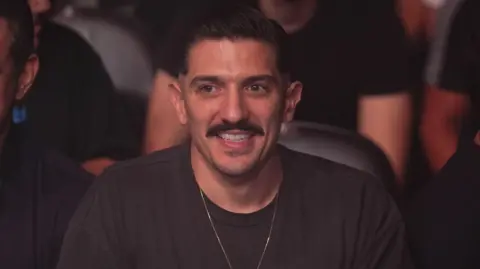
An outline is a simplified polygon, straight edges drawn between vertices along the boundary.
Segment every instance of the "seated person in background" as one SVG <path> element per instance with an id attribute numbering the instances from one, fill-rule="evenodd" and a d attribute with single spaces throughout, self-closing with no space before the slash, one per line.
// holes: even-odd
<path id="1" fill-rule="evenodd" d="M 480 2 L 475 0 L 453 0 L 444 6 L 450 14 L 440 11 L 439 15 L 452 16 L 451 23 L 444 26 L 446 18 L 438 19 L 439 29 L 432 46 L 431 55 L 426 78 L 428 85 L 426 92 L 425 105 L 421 129 L 422 140 L 432 169 L 437 172 L 447 162 L 457 149 L 457 143 L 464 141 L 470 142 L 477 131 L 470 126 L 480 117 L 480 80 Z"/>
<path id="2" fill-rule="evenodd" d="M 135 137 L 128 124 L 128 118 L 114 90 L 114 86 L 99 57 L 87 43 L 77 34 L 71 30 L 49 21 L 50 0 L 28 0 L 34 15 L 37 50 L 41 68 L 34 84 L 32 93 L 26 98 L 27 117 L 26 122 L 29 131 L 52 148 L 58 150 L 79 163 L 83 163 L 85 168 L 96 175 L 115 160 L 126 159 L 137 155 L 141 138 Z"/>
<path id="3" fill-rule="evenodd" d="M 0 267 L 20 269 L 46 269 L 55 267 L 64 233 L 78 203 L 92 181 L 91 176 L 76 164 L 51 151 L 44 150 L 30 139 L 21 125 L 12 123 L 13 106 L 18 106 L 32 84 L 38 67 L 38 61 L 34 55 L 33 26 L 31 14 L 26 3 L 18 0 L 1 0 L 0 6 L 0 84 Z M 16 123 L 19 118 L 15 117 Z"/>
<path id="4" fill-rule="evenodd" d="M 453 268 L 472 269 L 480 268 L 480 257 L 478 253 L 480 246 L 480 179 L 480 132 L 478 132 L 476 140 L 460 144 L 457 151 L 439 172 L 434 179 L 429 182 L 422 191 L 418 192 L 418 198 L 413 200 L 408 223 L 408 229 L 414 260 L 419 268 L 428 269 L 449 269 Z"/>
<path id="5" fill-rule="evenodd" d="M 268 17 L 277 21 L 289 34 L 292 41 L 292 76 L 302 81 L 305 86 L 303 102 L 299 106 L 294 119 L 315 122 L 337 126 L 352 130 L 357 130 L 375 142 L 386 152 L 399 178 L 400 186 L 409 145 L 410 129 L 410 96 L 408 92 L 407 53 L 404 31 L 396 13 L 395 1 L 366 1 L 344 0 L 340 1 L 316 0 L 289 1 L 283 0 L 258 0 L 258 6 Z M 145 142 L 147 153 L 181 143 L 186 138 L 186 132 L 175 117 L 173 107 L 167 103 L 168 85 L 177 74 L 176 66 L 180 60 L 171 58 L 168 43 L 159 63 L 150 103 Z M 178 47 L 182 45 L 171 43 L 170 47 Z"/>
<path id="6" fill-rule="evenodd" d="M 281 124 L 291 120 L 301 96 L 302 83 L 291 81 L 285 31 L 257 10 L 240 6 L 223 7 L 217 6 L 185 32 L 186 55 L 179 80 L 175 84 L 171 95 L 180 123 L 188 125 L 190 139 L 182 145 L 161 151 L 111 168 L 101 176 L 75 214 L 65 239 L 58 269 L 141 268 L 341 268 L 411 269 L 402 219 L 393 201 L 376 179 L 362 172 L 322 159 L 294 152 L 277 144 Z"/>

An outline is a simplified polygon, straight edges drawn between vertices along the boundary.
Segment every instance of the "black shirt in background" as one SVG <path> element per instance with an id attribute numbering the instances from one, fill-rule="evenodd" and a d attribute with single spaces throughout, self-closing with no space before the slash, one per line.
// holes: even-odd
<path id="1" fill-rule="evenodd" d="M 16 126 L 10 132 L 2 152 L 0 164 L 0 177 L 1 181 L 0 194 L 0 267 L 7 269 L 50 269 L 55 267 L 65 231 L 79 201 L 91 183 L 92 178 L 75 164 L 53 151 L 45 150 L 27 138 L 20 126 Z"/>
<path id="2" fill-rule="evenodd" d="M 110 268 L 123 269 L 194 268 L 223 269 L 228 267 L 208 219 L 190 163 L 190 148 L 184 145 L 120 164 L 108 170 L 89 191 L 75 215 L 65 239 L 58 269 Z M 359 171 L 325 160 L 297 153 L 280 148 L 284 169 L 284 180 L 280 189 L 278 210 L 270 242 L 261 269 L 297 268 L 350 268 L 405 269 L 410 268 L 409 254 L 404 241 L 405 233 L 402 219 L 393 201 L 376 179 Z M 258 263 L 269 228 L 273 205 L 252 214 L 233 214 L 207 202 L 234 268 L 253 268 Z"/>
<path id="3" fill-rule="evenodd" d="M 397 15 L 395 1 L 389 0 L 371 0 L 367 1 L 347 0 L 319 0 L 316 13 L 303 29 L 291 35 L 291 69 L 293 78 L 300 81 L 304 84 L 302 99 L 296 109 L 295 118 L 299 120 L 311 121 L 341 127 L 352 130 L 357 130 L 357 119 L 358 99 L 363 96 L 378 96 L 399 93 L 410 90 L 412 84 L 409 77 L 408 64 L 409 50 L 401 20 Z M 178 74 L 178 64 L 183 60 L 185 47 L 184 39 L 178 37 L 182 32 L 182 27 L 188 27 L 188 21 L 203 9 L 212 4 L 214 0 L 198 1 L 196 7 L 181 13 L 171 23 L 171 33 L 156 57 L 156 67 L 174 75 Z"/>
<path id="4" fill-rule="evenodd" d="M 467 94 L 470 98 L 472 109 L 469 119 L 466 123 L 465 131 L 465 139 L 470 141 L 480 126 L 480 26 L 480 2 L 475 0 L 465 0 L 461 5 L 452 23 L 448 37 L 446 47 L 445 54 L 443 58 L 442 68 L 439 74 L 438 85 L 441 89 Z"/>
<path id="5" fill-rule="evenodd" d="M 480 246 L 480 147 L 471 142 L 467 145 L 462 143 L 458 150 L 441 170 L 435 178 L 431 180 L 412 202 L 412 206 L 408 221 L 408 230 L 414 259 L 417 264 L 418 268 L 429 269 L 449 269 L 453 268 L 472 269 L 480 268 L 480 256 L 478 255 Z"/>
<path id="6" fill-rule="evenodd" d="M 110 157 L 116 159 L 123 159 L 137 155 L 139 151 L 141 138 L 134 132 L 129 124 L 129 117 L 122 104 L 119 96 L 115 93 L 114 86 L 99 57 L 84 39 L 71 30 L 51 22 L 46 22 L 42 31 L 37 52 L 40 60 L 39 72 L 26 100 L 28 131 L 51 148 L 56 150 L 79 162 L 95 157 Z"/>
<path id="7" fill-rule="evenodd" d="M 301 81 L 304 85 L 301 101 L 296 109 L 295 118 L 301 120 L 310 121 L 342 127 L 351 130 L 357 130 L 357 119 L 358 99 L 363 96 L 378 96 L 408 91 L 410 86 L 408 71 L 408 49 L 402 24 L 396 13 L 394 1 L 386 0 L 365 1 L 347 0 L 323 0 L 318 2 L 317 10 L 315 16 L 303 29 L 291 35 L 292 40 L 293 78 Z"/>

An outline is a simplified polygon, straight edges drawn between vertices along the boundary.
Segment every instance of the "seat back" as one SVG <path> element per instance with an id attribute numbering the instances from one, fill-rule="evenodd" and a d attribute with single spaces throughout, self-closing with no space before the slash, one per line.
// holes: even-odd
<path id="1" fill-rule="evenodd" d="M 114 18 L 106 16 L 97 10 L 83 9 L 75 9 L 68 6 L 65 10 L 55 17 L 55 21 L 72 29 L 79 33 L 94 49 L 100 56 L 117 90 L 125 93 L 129 95 L 135 95 L 147 97 L 150 89 L 153 77 L 152 57 L 147 45 L 142 39 L 141 35 L 137 34 L 132 28 L 133 22 L 131 23 Z"/>
<path id="2" fill-rule="evenodd" d="M 381 149 L 369 140 L 354 132 L 335 127 L 307 122 L 296 121 L 286 124 L 282 133 L 279 143 L 293 150 L 307 154 L 320 157 L 355 168 L 368 173 L 377 178 L 390 192 L 394 192 L 395 176 L 393 170 L 386 156 Z"/>

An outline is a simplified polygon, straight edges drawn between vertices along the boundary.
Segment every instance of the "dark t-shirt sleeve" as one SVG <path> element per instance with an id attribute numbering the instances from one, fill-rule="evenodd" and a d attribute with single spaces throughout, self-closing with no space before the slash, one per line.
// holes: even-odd
<path id="1" fill-rule="evenodd" d="M 122 223 L 119 211 L 119 201 L 116 186 L 107 176 L 101 176 L 90 189 L 84 197 L 70 223 L 69 228 L 65 236 L 57 268 L 60 269 L 116 269 L 129 268 L 126 252 L 121 251 L 123 244 L 120 229 Z"/>
<path id="2" fill-rule="evenodd" d="M 471 89 L 473 81 L 477 81 L 475 72 L 479 64 L 479 53 L 475 43 L 478 39 L 475 29 L 479 26 L 474 22 L 477 15 L 479 6 L 477 0 L 467 0 L 461 5 L 459 10 L 454 19 L 449 32 L 441 70 L 438 78 L 439 82 L 438 84 L 440 88 L 459 92 L 467 92 Z"/>
<path id="3" fill-rule="evenodd" d="M 412 201 L 407 220 L 410 243 L 414 260 L 419 268 L 427 269 L 468 268 L 480 268 L 480 260 L 478 253 L 480 238 L 480 219 L 479 215 L 480 209 L 480 183 L 479 179 L 480 173 L 479 161 L 480 157 L 480 148 L 472 143 L 461 145 L 455 154 L 435 177 Z"/>
<path id="4" fill-rule="evenodd" d="M 404 29 L 401 21 L 396 12 L 395 1 L 387 0 L 369 0 L 367 1 L 353 1 L 355 6 L 355 14 L 354 19 L 358 22 L 350 27 L 356 28 L 356 37 L 354 47 L 359 50 L 356 53 L 358 65 L 355 72 L 359 83 L 356 86 L 360 94 L 366 95 L 387 94 L 405 91 L 410 89 L 408 69 L 408 48 Z"/>
<path id="5" fill-rule="evenodd" d="M 364 269 L 370 268 L 385 269 L 413 269 L 409 251 L 407 245 L 405 227 L 399 211 L 392 198 L 379 186 L 372 188 L 366 188 L 363 193 L 364 195 L 362 210 L 363 210 L 358 228 L 359 234 L 355 246 L 355 253 L 354 265 L 350 268 Z"/>

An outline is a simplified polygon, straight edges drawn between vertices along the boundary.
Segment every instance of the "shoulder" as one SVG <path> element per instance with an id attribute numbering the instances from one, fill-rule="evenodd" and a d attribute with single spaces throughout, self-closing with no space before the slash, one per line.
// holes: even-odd
<path id="1" fill-rule="evenodd" d="M 173 147 L 152 153 L 150 154 L 126 161 L 117 163 L 107 170 L 106 175 L 111 174 L 119 174 L 129 173 L 133 172 L 147 169 L 153 166 L 159 166 L 163 168 L 171 167 L 169 166 L 173 163 L 176 163 L 185 151 L 185 146 L 179 146 Z"/>
<path id="2" fill-rule="evenodd" d="M 182 145 L 155 152 L 151 154 L 126 161 L 118 163 L 109 168 L 99 177 L 98 181 L 104 181 L 106 186 L 110 186 L 114 185 L 121 188 L 145 188 L 145 184 L 155 184 L 160 179 L 163 181 L 173 178 L 177 173 L 184 157 L 183 154 L 187 151 L 186 146 Z"/>
<path id="3" fill-rule="evenodd" d="M 386 214 L 396 220 L 401 221 L 400 214 L 392 196 L 388 192 L 379 179 L 365 172 L 337 163 L 324 159 L 288 150 L 287 154 L 290 161 L 288 171 L 292 176 L 296 182 L 294 183 L 309 203 L 315 207 L 321 205 L 325 210 L 332 209 L 332 214 L 335 215 L 341 214 L 350 218 L 359 218 L 363 215 L 381 215 Z"/>
<path id="4" fill-rule="evenodd" d="M 61 199 L 75 199 L 79 200 L 87 190 L 91 184 L 94 178 L 91 174 L 87 173 L 79 164 L 69 159 L 56 151 L 40 148 L 39 151 L 39 161 L 38 168 L 42 175 L 42 187 L 45 194 L 57 196 Z"/>
<path id="5" fill-rule="evenodd" d="M 283 154 L 287 156 L 285 159 L 289 162 L 288 166 L 294 173 L 298 173 L 302 175 L 308 175 L 304 180 L 311 181 L 315 184 L 321 184 L 326 183 L 340 186 L 361 185 L 367 185 L 369 186 L 383 188 L 383 185 L 381 181 L 372 175 L 354 168 L 322 158 L 282 148 Z"/>

